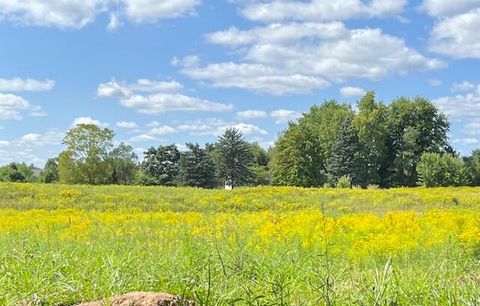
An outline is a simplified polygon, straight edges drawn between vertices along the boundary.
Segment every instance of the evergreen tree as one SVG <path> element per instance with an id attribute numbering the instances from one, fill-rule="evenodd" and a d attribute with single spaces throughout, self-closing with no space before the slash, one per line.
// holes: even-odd
<path id="1" fill-rule="evenodd" d="M 145 157 L 141 166 L 142 171 L 146 176 L 142 183 L 148 185 L 157 185 L 174 186 L 178 173 L 178 163 L 180 159 L 180 153 L 178 150 L 176 145 L 172 144 L 173 145 L 160 146 L 157 148 L 152 147 L 145 153 Z"/>
<path id="2" fill-rule="evenodd" d="M 248 183 L 252 176 L 250 168 L 253 158 L 249 143 L 245 141 L 242 134 L 238 129 L 232 128 L 228 128 L 225 132 L 219 139 L 217 146 L 217 168 L 220 179 L 227 185 L 234 187 L 239 186 L 243 184 Z"/>
<path id="3" fill-rule="evenodd" d="M 327 162 L 327 166 L 329 178 L 333 183 L 338 181 L 341 177 L 348 176 L 351 180 L 352 185 L 356 185 L 361 183 L 361 167 L 359 157 L 359 153 L 361 149 L 358 136 L 356 132 L 351 125 L 351 119 L 347 119 L 343 122 L 332 148 L 332 154 Z"/>
<path id="4" fill-rule="evenodd" d="M 215 172 L 215 166 L 213 160 L 208 155 L 206 149 L 201 148 L 198 144 L 186 143 L 187 151 L 181 153 L 179 164 L 179 170 L 178 179 L 181 185 L 185 186 L 205 188 L 212 188 L 216 187 Z"/>

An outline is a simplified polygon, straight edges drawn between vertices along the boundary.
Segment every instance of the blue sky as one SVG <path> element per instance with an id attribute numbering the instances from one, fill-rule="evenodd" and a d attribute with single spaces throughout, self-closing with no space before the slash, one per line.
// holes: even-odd
<path id="1" fill-rule="evenodd" d="M 41 167 L 48 157 L 56 156 L 63 148 L 60 143 L 65 131 L 78 123 L 93 123 L 113 129 L 116 133 L 115 142 L 123 141 L 132 145 L 138 153 L 153 145 L 175 143 L 181 145 L 189 141 L 202 143 L 214 141 L 226 127 L 234 126 L 242 130 L 248 140 L 257 141 L 266 146 L 271 144 L 290 119 L 294 120 L 312 105 L 328 99 L 334 99 L 354 105 L 365 90 L 374 90 L 381 101 L 388 102 L 399 96 L 422 96 L 430 98 L 451 120 L 450 142 L 463 155 L 480 146 L 480 34 L 480 0 L 449 1 L 445 0 L 408 1 L 404 0 L 308 0 L 73 0 L 65 1 L 29 0 L 0 0 L 0 164 L 21 160 Z"/>

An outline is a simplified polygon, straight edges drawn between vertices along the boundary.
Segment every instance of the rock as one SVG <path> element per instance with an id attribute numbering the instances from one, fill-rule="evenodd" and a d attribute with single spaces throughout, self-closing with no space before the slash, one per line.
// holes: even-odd
<path id="1" fill-rule="evenodd" d="M 165 293 L 132 292 L 127 294 L 110 298 L 110 303 L 107 305 L 116 306 L 193 306 L 196 304 L 194 302 L 182 299 L 181 297 L 176 296 Z M 106 306 L 107 304 L 106 300 L 98 301 L 80 304 L 76 306 Z"/>

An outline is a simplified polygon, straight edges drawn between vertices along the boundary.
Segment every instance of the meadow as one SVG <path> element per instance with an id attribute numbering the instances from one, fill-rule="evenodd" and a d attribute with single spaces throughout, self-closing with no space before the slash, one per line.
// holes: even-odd
<path id="1" fill-rule="evenodd" d="M 35 184 L 0 184 L 0 305 L 70 305 L 133 291 L 155 291 L 172 293 L 194 300 L 201 305 L 480 305 L 480 188 L 403 188 L 386 190 L 374 189 L 308 189 L 288 187 L 239 188 L 232 191 L 158 187 L 78 186 Z"/>

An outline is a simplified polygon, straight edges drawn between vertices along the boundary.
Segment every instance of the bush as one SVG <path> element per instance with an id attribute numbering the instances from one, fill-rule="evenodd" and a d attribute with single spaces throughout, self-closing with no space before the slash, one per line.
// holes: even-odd
<path id="1" fill-rule="evenodd" d="M 470 180 L 467 167 L 465 165 L 462 159 L 456 157 L 450 154 L 425 153 L 422 154 L 420 162 L 417 166 L 417 170 L 419 177 L 419 184 L 426 187 L 436 187 L 459 186 L 464 186 L 469 184 Z"/>
<path id="2" fill-rule="evenodd" d="M 339 178 L 336 185 L 336 188 L 351 188 L 352 185 L 350 176 L 348 175 L 347 175 Z"/>

